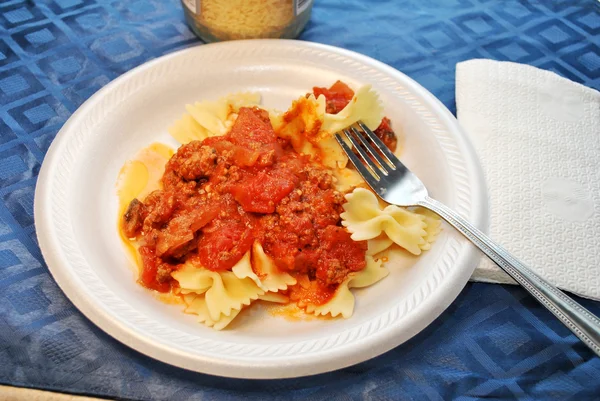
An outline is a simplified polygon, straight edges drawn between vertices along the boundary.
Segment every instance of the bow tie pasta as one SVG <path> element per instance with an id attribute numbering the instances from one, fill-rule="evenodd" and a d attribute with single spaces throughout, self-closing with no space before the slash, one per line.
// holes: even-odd
<path id="1" fill-rule="evenodd" d="M 379 200 L 372 191 L 362 188 L 356 188 L 353 192 L 346 195 L 347 203 L 343 204 L 344 211 L 341 215 L 343 224 L 352 234 L 352 238 L 356 240 L 372 240 L 371 253 L 379 253 L 394 243 L 415 255 L 420 255 L 422 251 L 430 248 L 440 230 L 441 222 L 434 214 L 421 209 L 413 211 L 393 205 L 381 209 Z"/>

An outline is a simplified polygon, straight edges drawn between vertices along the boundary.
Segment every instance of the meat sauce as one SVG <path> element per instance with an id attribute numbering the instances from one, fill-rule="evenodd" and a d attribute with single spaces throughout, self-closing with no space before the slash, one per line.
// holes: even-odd
<path id="1" fill-rule="evenodd" d="M 133 199 L 121 220 L 122 231 L 128 238 L 137 240 L 142 264 L 139 282 L 146 287 L 161 292 L 169 292 L 176 284 L 170 274 L 188 260 L 196 261 L 205 268 L 215 271 L 229 271 L 258 240 L 279 269 L 298 277 L 299 284 L 290 289 L 290 298 L 300 303 L 325 303 L 350 273 L 362 270 L 365 266 L 366 241 L 355 242 L 341 225 L 343 194 L 335 190 L 329 170 L 307 156 L 296 153 L 287 141 L 277 137 L 271 125 L 267 112 L 259 108 L 241 108 L 229 134 L 191 142 L 180 147 L 167 163 L 161 180 L 162 188 L 151 193 L 143 200 Z"/>

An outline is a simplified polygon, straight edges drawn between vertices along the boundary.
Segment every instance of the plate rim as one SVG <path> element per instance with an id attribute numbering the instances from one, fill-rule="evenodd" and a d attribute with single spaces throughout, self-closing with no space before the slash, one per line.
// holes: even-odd
<path id="1" fill-rule="evenodd" d="M 87 99 L 70 117 L 57 134 L 46 154 L 39 173 L 34 196 L 34 216 L 38 241 L 44 259 L 53 277 L 63 292 L 79 310 L 98 327 L 117 340 L 146 355 L 175 366 L 199 372 L 229 377 L 267 379 L 304 376 L 327 372 L 349 366 L 379 355 L 401 344 L 431 324 L 454 300 L 465 286 L 475 267 L 478 256 L 474 247 L 468 247 L 466 243 L 461 244 L 458 272 L 448 276 L 435 291 L 445 296 L 435 297 L 438 301 L 426 319 L 416 315 L 417 308 L 403 316 L 403 321 L 410 323 L 402 329 L 392 325 L 359 342 L 359 352 L 349 352 L 343 346 L 328 352 L 326 360 L 320 359 L 316 368 L 314 359 L 306 358 L 289 362 L 280 361 L 276 364 L 262 364 L 251 358 L 239 358 L 233 365 L 230 359 L 219 360 L 205 356 L 202 361 L 196 357 L 191 359 L 189 354 L 146 337 L 126 326 L 77 291 L 73 286 L 75 278 L 67 274 L 69 270 L 59 267 L 64 264 L 57 238 L 52 238 L 53 230 L 50 217 L 51 212 L 46 211 L 45 199 L 49 199 L 51 174 L 54 169 L 61 144 L 67 139 L 72 126 L 76 126 L 86 109 L 92 108 L 102 97 L 135 75 L 162 63 L 166 63 L 188 52 L 202 52 L 205 48 L 245 46 L 249 48 L 256 45 L 278 48 L 282 44 L 344 56 L 383 72 L 398 82 L 409 85 L 435 109 L 438 117 L 456 134 L 455 138 L 466 152 L 462 155 L 481 191 L 474 190 L 471 194 L 470 220 L 485 231 L 488 227 L 488 212 L 487 191 L 481 167 L 472 143 L 455 118 L 445 106 L 427 90 L 409 77 L 390 66 L 362 54 L 332 46 L 308 42 L 289 40 L 257 40 L 235 41 L 210 44 L 201 44 L 173 52 L 145 63 L 116 78 Z M 402 339 L 398 341 L 390 334 L 401 334 Z"/>

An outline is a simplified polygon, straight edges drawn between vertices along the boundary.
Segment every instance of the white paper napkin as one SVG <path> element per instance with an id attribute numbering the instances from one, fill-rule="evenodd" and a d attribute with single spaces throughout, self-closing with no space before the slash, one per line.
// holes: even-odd
<path id="1" fill-rule="evenodd" d="M 491 236 L 540 275 L 558 287 L 589 298 L 600 300 L 600 92 L 563 78 L 551 72 L 520 64 L 487 60 L 472 60 L 456 64 L 456 98 L 459 121 L 474 142 L 486 176 L 491 210 L 490 231 Z M 476 281 L 511 283 L 511 279 L 485 257 L 471 278 Z"/>

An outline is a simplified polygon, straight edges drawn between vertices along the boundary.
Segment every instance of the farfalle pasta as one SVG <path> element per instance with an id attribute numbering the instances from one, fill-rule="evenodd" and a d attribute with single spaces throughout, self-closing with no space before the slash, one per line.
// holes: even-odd
<path id="1" fill-rule="evenodd" d="M 441 231 L 441 221 L 440 217 L 431 211 L 426 209 L 418 207 L 414 209 L 414 212 L 423 216 L 424 218 L 426 235 L 424 236 L 425 243 L 420 245 L 421 250 L 429 250 L 434 242 Z"/>
<path id="2" fill-rule="evenodd" d="M 217 272 L 208 270 L 199 265 L 187 263 L 180 269 L 172 273 L 172 277 L 178 282 L 181 291 L 186 295 L 193 294 L 202 295 L 208 311 L 209 315 L 214 322 L 218 321 L 220 316 L 230 316 L 233 311 L 238 311 L 252 302 L 265 293 L 265 291 L 256 285 L 254 281 L 249 278 L 241 278 L 231 271 L 227 271 Z M 244 263 L 243 258 L 240 262 Z"/>
<path id="3" fill-rule="evenodd" d="M 291 108 L 284 114 L 272 117 L 272 122 L 279 135 L 285 138 L 289 138 L 294 149 L 298 152 L 318 157 L 325 166 L 332 168 L 344 168 L 349 160 L 334 138 L 335 133 L 361 120 L 370 128 L 376 129 L 383 118 L 383 109 L 378 96 L 368 84 L 360 88 L 358 92 L 350 99 L 345 107 L 334 113 L 327 112 L 327 101 L 326 96 L 322 94 L 316 98 L 314 94 L 301 97 L 293 103 Z"/>
<path id="4" fill-rule="evenodd" d="M 185 105 L 186 113 L 170 127 L 169 132 L 179 143 L 184 144 L 188 143 L 194 140 L 203 140 L 211 136 L 223 135 L 230 128 L 237 113 L 241 107 L 248 107 L 257 106 L 260 102 L 260 95 L 255 93 L 244 92 L 226 96 L 216 101 L 211 101 L 197 102 L 193 104 Z"/>
<path id="5" fill-rule="evenodd" d="M 393 205 L 381 209 L 377 197 L 369 190 L 362 188 L 358 188 L 346 196 L 348 202 L 343 205 L 344 211 L 341 216 L 343 225 L 351 232 L 353 240 L 369 240 L 377 238 L 383 233 L 392 241 L 413 254 L 417 255 L 421 253 L 421 246 L 425 244 L 425 238 L 427 234 L 425 220 L 423 216 Z"/>
<path id="6" fill-rule="evenodd" d="M 279 271 L 272 259 L 264 252 L 262 246 L 259 242 L 255 242 L 252 247 L 252 253 L 251 258 L 247 258 L 247 262 L 241 264 L 239 263 L 232 268 L 232 272 L 239 278 L 249 278 L 254 281 L 258 287 L 267 292 L 275 293 L 279 291 L 286 290 L 288 286 L 296 284 L 296 279 L 286 272 Z"/>
<path id="7" fill-rule="evenodd" d="M 217 330 L 221 330 L 224 328 L 235 319 L 241 310 L 241 308 L 232 310 L 228 316 L 223 315 L 219 315 L 216 320 L 212 318 L 204 294 L 189 293 L 182 296 L 186 306 L 183 312 L 196 315 L 198 322 L 202 323 Z"/>
<path id="8" fill-rule="evenodd" d="M 344 211 L 341 215 L 342 219 L 342 225 L 350 231 L 354 240 L 371 240 L 368 253 L 373 254 L 379 253 L 394 243 L 415 255 L 420 255 L 423 250 L 428 250 L 440 231 L 441 221 L 432 213 L 421 209 L 413 211 L 392 204 L 381 209 L 380 202 L 374 193 L 364 188 L 357 188 L 346 196 L 347 203 L 343 205 Z"/>
<path id="9" fill-rule="evenodd" d="M 370 129 L 375 130 L 381 123 L 383 116 L 383 107 L 377 94 L 371 89 L 370 85 L 365 85 L 360 88 L 350 101 L 347 106 L 337 113 L 334 114 L 330 113 L 325 113 L 322 130 L 329 133 L 335 133 L 352 125 L 360 120 Z M 325 96 L 322 95 L 318 98 L 324 100 Z"/>
<path id="10" fill-rule="evenodd" d="M 361 120 L 376 132 L 391 150 L 395 150 L 397 140 L 377 95 L 370 86 L 362 86 L 356 93 L 345 84 L 339 81 L 329 88 L 313 88 L 313 92 L 299 98 L 284 112 L 261 108 L 259 94 L 241 93 L 226 96 L 216 101 L 205 101 L 187 105 L 181 118 L 175 121 L 168 133 L 182 145 L 174 152 L 158 143 L 140 152 L 143 157 L 127 164 L 122 171 L 120 195 L 121 203 L 119 227 L 121 235 L 139 267 L 139 283 L 148 289 L 180 297 L 185 306 L 184 312 L 195 315 L 199 322 L 216 330 L 224 329 L 255 302 L 286 304 L 294 303 L 310 315 L 350 318 L 356 305 L 351 289 L 373 285 L 389 274 L 382 253 L 396 244 L 416 255 L 429 248 L 440 230 L 439 219 L 424 211 L 382 206 L 352 167 L 333 134 Z"/>

